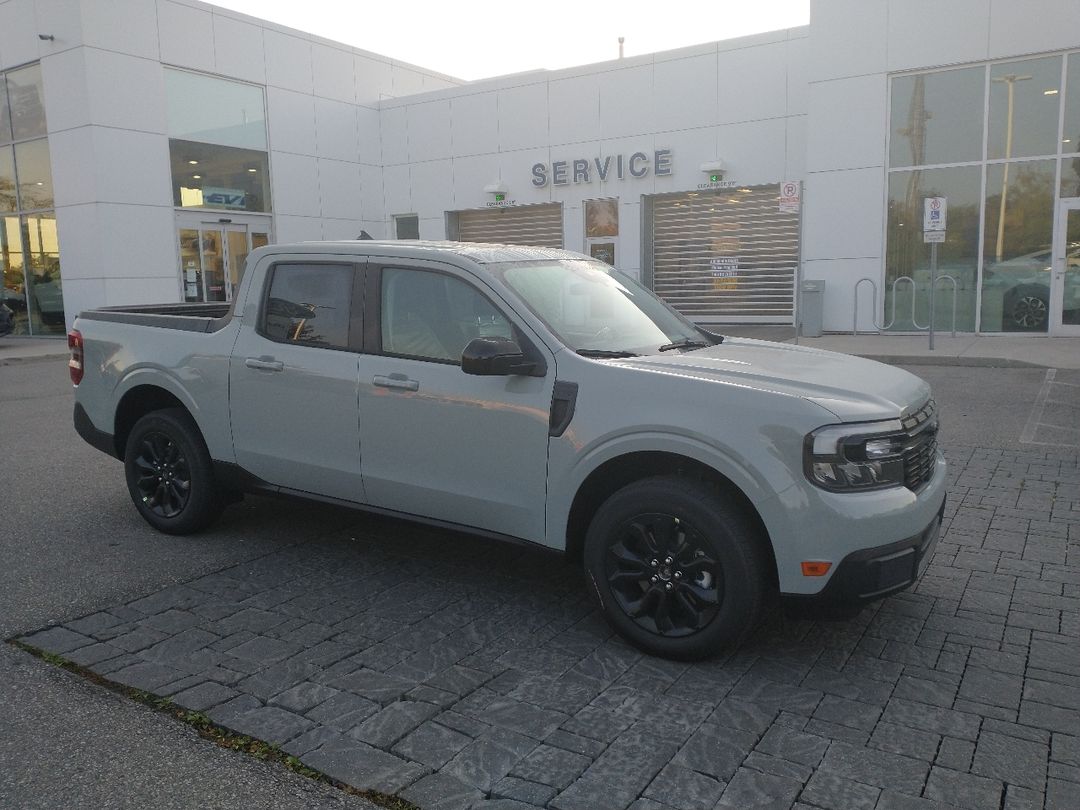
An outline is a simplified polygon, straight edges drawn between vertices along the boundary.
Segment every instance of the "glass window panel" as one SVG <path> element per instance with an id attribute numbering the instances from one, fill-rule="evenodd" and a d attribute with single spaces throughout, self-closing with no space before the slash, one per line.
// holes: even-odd
<path id="1" fill-rule="evenodd" d="M 1062 323 L 1069 325 L 1080 325 L 1080 209 L 1068 209 L 1064 211 L 1066 232 L 1065 237 L 1065 272 L 1062 301 Z"/>
<path id="2" fill-rule="evenodd" d="M 64 334 L 66 330 L 63 301 L 62 286 L 55 215 L 51 212 L 21 217 L 21 222 L 27 248 L 27 264 L 29 287 L 27 298 L 30 305 L 31 326 L 33 334 Z"/>
<path id="3" fill-rule="evenodd" d="M 441 274 L 414 270 L 387 269 L 383 271 L 381 317 L 382 348 L 385 353 L 458 364 L 465 346 L 474 338 L 493 336 L 513 338 L 512 327 L 502 314 L 479 292 L 461 280 Z"/>
<path id="4" fill-rule="evenodd" d="M 1066 157 L 1062 159 L 1061 174 L 1061 182 L 1060 195 L 1063 197 L 1080 197 L 1080 157 Z"/>
<path id="5" fill-rule="evenodd" d="M 17 210 L 16 182 L 14 164 L 14 152 L 10 146 L 0 147 L 0 212 L 12 212 Z"/>
<path id="6" fill-rule="evenodd" d="M 981 183 L 980 166 L 968 166 L 895 172 L 890 173 L 886 256 L 885 325 L 893 330 L 907 331 L 928 326 L 931 245 L 923 243 L 922 233 L 923 198 L 933 196 L 946 196 L 948 208 L 946 241 L 938 247 L 938 276 L 950 275 L 957 281 L 956 312 L 956 328 L 961 331 L 973 331 L 975 327 L 976 289 Z M 952 286 L 946 281 L 939 281 L 935 298 L 935 328 L 950 329 L 952 324 Z M 896 281 L 903 277 L 913 281 Z"/>
<path id="7" fill-rule="evenodd" d="M 991 65 L 987 159 L 1057 154 L 1061 73 L 1061 56 Z"/>
<path id="8" fill-rule="evenodd" d="M 600 237 L 613 237 L 618 236 L 619 227 L 618 220 L 618 199 L 606 199 L 602 200 L 589 200 L 585 202 L 586 238 Z"/>
<path id="9" fill-rule="evenodd" d="M 1064 130 L 1062 134 L 1062 152 L 1069 153 L 1080 152 L 1080 52 L 1071 54 L 1067 57 Z"/>
<path id="10" fill-rule="evenodd" d="M 981 332 L 1027 331 L 1046 332 L 1048 325 L 1050 270 L 1054 204 L 1055 160 L 1046 160 L 987 165 L 984 245 L 983 290 Z"/>
<path id="11" fill-rule="evenodd" d="M 319 264 L 301 265 L 278 264 L 274 269 L 264 318 L 263 333 L 278 341 L 345 348 L 348 344 L 353 275 L 352 266 Z"/>
<path id="12" fill-rule="evenodd" d="M 28 334 L 29 330 L 25 292 L 24 258 L 18 217 L 0 217 L 0 268 L 3 276 L 2 303 L 13 311 L 15 323 L 14 334 Z"/>
<path id="13" fill-rule="evenodd" d="M 12 141 L 12 136 L 10 112 L 7 97 L 7 85 L 4 77 L 0 74 L 0 144 Z"/>
<path id="14" fill-rule="evenodd" d="M 267 152 L 170 139 L 170 150 L 174 205 L 187 208 L 205 208 L 255 212 L 271 212 L 271 204 Z"/>
<path id="15" fill-rule="evenodd" d="M 43 85 L 40 65 L 34 65 L 29 67 L 7 73 L 6 79 L 13 134 L 15 140 L 45 136 L 47 133 L 45 112 L 43 100 Z"/>
<path id="16" fill-rule="evenodd" d="M 185 303 L 203 302 L 202 278 L 203 274 L 202 259 L 200 249 L 200 232 L 196 229 L 180 228 L 178 233 L 180 253 L 180 263 Z"/>
<path id="17" fill-rule="evenodd" d="M 267 150 L 264 98 L 262 88 L 209 76 L 170 69 L 165 69 L 168 131 L 170 137 L 191 141 L 197 141 L 250 149 Z"/>
<path id="18" fill-rule="evenodd" d="M 985 68 L 975 67 L 911 76 L 893 77 L 891 92 L 891 118 L 890 165 L 895 167 L 981 160 L 982 145 Z"/>
<path id="19" fill-rule="evenodd" d="M 396 239 L 419 239 L 418 215 L 395 215 L 394 218 Z"/>
<path id="20" fill-rule="evenodd" d="M 47 138 L 15 144 L 14 148 L 15 162 L 17 172 L 21 210 L 52 208 L 54 204 L 49 149 Z"/>

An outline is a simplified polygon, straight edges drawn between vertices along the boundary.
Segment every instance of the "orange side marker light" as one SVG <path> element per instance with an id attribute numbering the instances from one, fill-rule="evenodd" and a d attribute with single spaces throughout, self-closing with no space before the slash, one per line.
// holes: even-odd
<path id="1" fill-rule="evenodd" d="M 802 575 L 809 577 L 818 577 L 826 575 L 831 568 L 832 562 L 814 561 L 803 561 L 801 564 Z"/>

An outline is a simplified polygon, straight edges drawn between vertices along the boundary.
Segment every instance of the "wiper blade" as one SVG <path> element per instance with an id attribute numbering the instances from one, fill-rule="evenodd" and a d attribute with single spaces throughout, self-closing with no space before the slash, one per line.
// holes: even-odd
<path id="1" fill-rule="evenodd" d="M 604 358 L 626 358 L 639 356 L 637 353 L 624 350 L 581 349 L 575 351 L 580 355 L 587 357 Z"/>
<path id="2" fill-rule="evenodd" d="M 660 346 L 657 351 L 660 352 L 683 348 L 703 348 L 711 344 L 704 341 L 694 340 L 687 338 L 682 340 Z"/>

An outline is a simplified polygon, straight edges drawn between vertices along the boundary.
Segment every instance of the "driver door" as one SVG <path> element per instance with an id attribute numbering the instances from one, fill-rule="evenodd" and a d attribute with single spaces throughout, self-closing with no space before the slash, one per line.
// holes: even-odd
<path id="1" fill-rule="evenodd" d="M 549 417 L 555 376 L 555 358 L 541 342 L 529 337 L 506 310 L 463 273 L 432 263 L 378 265 L 372 261 L 368 270 L 365 347 L 359 366 L 363 487 L 373 506 L 540 542 L 544 540 Z M 499 336 L 531 341 L 546 363 L 546 376 L 477 376 L 463 373 L 460 362 L 462 350 L 472 337 Z"/>

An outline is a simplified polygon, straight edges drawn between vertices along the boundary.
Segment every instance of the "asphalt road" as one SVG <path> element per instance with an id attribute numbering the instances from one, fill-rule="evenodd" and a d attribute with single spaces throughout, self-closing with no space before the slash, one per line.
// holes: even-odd
<path id="1" fill-rule="evenodd" d="M 0 367 L 0 634 L 6 638 L 120 603 L 163 587 L 341 529 L 362 517 L 334 508 L 252 498 L 231 509 L 212 532 L 186 539 L 156 534 L 145 525 L 128 502 L 120 464 L 85 445 L 71 429 L 72 395 L 62 360 Z M 5 645 L 0 649 L 0 807 L 226 807 L 305 808 L 368 806 L 360 801 L 267 764 L 214 747 L 184 726 Z M 933 384 L 950 443 L 1015 449 L 1042 384 L 1043 370 L 939 367 L 910 368 Z"/>

